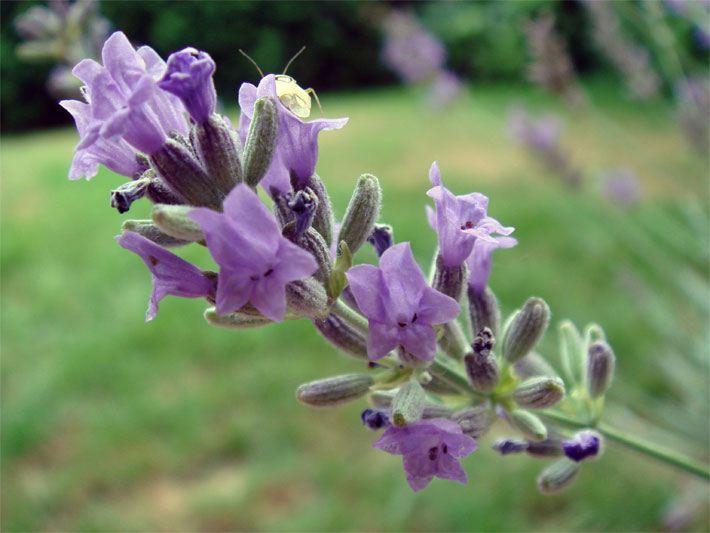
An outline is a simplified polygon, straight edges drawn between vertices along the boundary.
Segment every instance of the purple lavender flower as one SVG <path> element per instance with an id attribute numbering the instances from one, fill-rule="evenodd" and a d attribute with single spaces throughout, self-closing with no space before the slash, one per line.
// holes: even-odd
<path id="1" fill-rule="evenodd" d="M 637 176 L 631 170 L 625 169 L 616 169 L 608 172 L 603 176 L 603 194 L 609 200 L 620 205 L 625 206 L 633 205 L 639 202 L 641 194 L 641 185 Z"/>
<path id="2" fill-rule="evenodd" d="M 467 483 L 467 476 L 458 460 L 472 453 L 477 447 L 476 441 L 463 433 L 461 427 L 450 419 L 434 418 L 420 421 L 403 427 L 390 426 L 372 446 L 391 454 L 402 455 L 404 467 L 408 483 L 415 492 L 426 487 L 434 476 L 459 482 L 463 484 Z"/>
<path id="3" fill-rule="evenodd" d="M 120 175 L 133 178 L 142 168 L 137 159 L 135 149 L 122 139 L 111 141 L 99 137 L 88 148 L 76 149 L 69 172 L 69 178 L 75 180 L 84 177 L 88 180 L 96 175 L 98 171 L 98 165 L 101 164 Z M 91 120 L 89 104 L 75 100 L 64 100 L 59 103 L 74 117 L 77 130 L 81 139 L 87 135 Z"/>
<path id="4" fill-rule="evenodd" d="M 302 188 L 303 181 L 311 177 L 314 172 L 318 154 L 317 137 L 321 130 L 341 129 L 347 122 L 348 118 L 334 119 L 317 119 L 306 123 L 282 104 L 276 93 L 275 76 L 270 74 L 261 79 L 258 87 L 248 83 L 242 84 L 239 91 L 239 103 L 241 110 L 239 129 L 241 140 L 245 143 L 255 103 L 260 97 L 269 96 L 276 102 L 278 117 L 278 125 L 276 147 L 270 166 L 260 183 L 270 195 L 274 189 L 283 195 L 291 190 L 291 181 L 295 179 L 298 189 Z"/>
<path id="5" fill-rule="evenodd" d="M 511 111 L 508 118 L 508 126 L 511 137 L 518 142 L 534 150 L 543 151 L 549 151 L 557 149 L 561 132 L 561 124 L 559 119 L 553 115 L 545 115 L 535 119 L 522 107 L 514 107 Z"/>
<path id="6" fill-rule="evenodd" d="M 477 239 L 471 254 L 467 259 L 467 263 L 469 270 L 469 286 L 480 294 L 484 291 L 487 285 L 492 266 L 492 255 L 494 251 L 500 248 L 504 249 L 514 247 L 517 243 L 517 239 L 510 237 L 503 236 L 501 237 L 496 237 L 494 241 L 481 239 Z"/>
<path id="7" fill-rule="evenodd" d="M 433 186 L 426 194 L 435 200 L 436 212 L 427 206 L 427 212 L 430 223 L 437 233 L 440 250 L 445 266 L 454 267 L 461 265 L 471 254 L 474 249 L 474 245 L 478 240 L 487 241 L 494 249 L 501 246 L 505 247 L 513 246 L 517 241 L 511 238 L 506 241 L 504 246 L 499 243 L 501 238 L 490 235 L 499 234 L 506 236 L 513 232 L 515 228 L 502 226 L 497 220 L 487 216 L 488 198 L 480 193 L 472 193 L 465 195 L 456 196 L 443 186 L 438 166 L 435 161 L 430 168 L 429 178 Z"/>
<path id="8" fill-rule="evenodd" d="M 582 461 L 590 457 L 594 457 L 599 453 L 601 445 L 601 440 L 598 434 L 589 430 L 577 432 L 572 439 L 562 441 L 562 447 L 565 455 L 570 459 L 576 462 Z"/>
<path id="9" fill-rule="evenodd" d="M 312 255 L 283 237 L 274 216 L 247 185 L 238 184 L 224 200 L 224 213 L 205 208 L 197 208 L 187 215 L 202 227 L 207 245 L 213 258 L 220 265 L 216 298 L 216 312 L 221 315 L 236 311 L 249 302 L 268 318 L 277 321 L 282 320 L 286 310 L 285 287 L 290 282 L 308 277 L 319 268 Z"/>
<path id="10" fill-rule="evenodd" d="M 166 65 L 151 48 L 145 47 L 135 50 L 122 32 L 115 32 L 104 44 L 102 52 L 103 66 L 91 59 L 85 59 L 77 64 L 72 73 L 85 83 L 84 95 L 88 105 L 82 108 L 74 107 L 74 113 L 80 113 L 84 127 L 76 151 L 91 150 L 100 140 L 121 145 L 123 140 L 138 151 L 153 154 L 161 147 L 171 132 L 175 131 L 187 135 L 188 128 L 183 106 L 176 97 L 158 88 L 157 81 L 163 74 Z M 75 174 L 81 172 L 81 167 L 71 169 Z"/>
<path id="11" fill-rule="evenodd" d="M 180 98 L 193 120 L 198 123 L 203 123 L 215 111 L 216 103 L 216 93 L 213 76 L 216 66 L 210 55 L 205 52 L 196 50 L 190 46 L 180 51 L 172 54 L 168 58 L 166 74 L 158 84 L 160 88 Z"/>
<path id="12" fill-rule="evenodd" d="M 127 231 L 115 238 L 120 246 L 136 253 L 141 257 L 153 275 L 153 288 L 146 314 L 146 321 L 152 320 L 158 312 L 159 302 L 168 295 L 190 298 L 205 297 L 213 299 L 215 295 L 215 280 L 190 263 L 135 232 Z"/>
<path id="13" fill-rule="evenodd" d="M 421 270 L 415 261 L 409 243 L 404 242 L 390 247 L 380 257 L 379 268 L 372 265 L 356 265 L 346 273 L 352 292 L 359 308 L 369 320 L 368 355 L 370 360 L 378 360 L 399 346 L 418 360 L 427 361 L 433 359 L 436 349 L 436 336 L 432 325 L 445 323 L 455 318 L 459 312 L 459 305 L 455 300 L 427 286 Z"/>
<path id="14" fill-rule="evenodd" d="M 420 82 L 436 74 L 442 67 L 446 59 L 446 52 L 444 46 L 421 25 L 411 13 L 399 11 L 392 11 L 384 21 L 385 41 L 382 53 L 383 62 L 401 77 L 405 83 L 415 83 Z"/>

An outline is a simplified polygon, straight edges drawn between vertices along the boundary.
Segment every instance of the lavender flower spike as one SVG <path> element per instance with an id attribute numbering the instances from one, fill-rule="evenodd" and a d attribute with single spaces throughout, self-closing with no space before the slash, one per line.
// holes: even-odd
<path id="1" fill-rule="evenodd" d="M 435 200 L 436 209 L 435 213 L 430 207 L 427 211 L 430 223 L 437 233 L 441 256 L 446 266 L 451 267 L 460 266 L 471 254 L 477 241 L 484 241 L 492 245 L 499 245 L 500 239 L 490 235 L 494 233 L 506 236 L 513 232 L 515 228 L 502 226 L 497 220 L 487 216 L 488 198 L 480 193 L 472 193 L 465 195 L 456 196 L 443 186 L 438 166 L 435 161 L 431 166 L 429 177 L 433 186 L 426 194 Z"/>
<path id="2" fill-rule="evenodd" d="M 420 421 L 403 427 L 390 426 L 372 446 L 391 454 L 403 455 L 403 463 L 408 483 L 415 492 L 426 487 L 434 477 L 456 481 L 463 484 L 467 483 L 467 476 L 458 460 L 472 453 L 477 447 L 475 440 L 464 434 L 459 424 L 447 419 L 435 418 Z"/>
<path id="3" fill-rule="evenodd" d="M 218 277 L 216 300 L 216 312 L 221 315 L 236 311 L 249 302 L 267 317 L 275 321 L 283 320 L 286 308 L 286 285 L 290 282 L 308 277 L 319 268 L 312 255 L 303 249 L 298 247 L 282 236 L 279 226 L 274 216 L 247 185 L 238 184 L 224 200 L 224 213 L 205 208 L 196 208 L 188 216 L 202 227 L 210 253 L 221 268 Z"/>
<path id="4" fill-rule="evenodd" d="M 131 231 L 127 231 L 115 238 L 120 246 L 136 253 L 141 257 L 150 270 L 153 276 L 153 288 L 146 316 L 146 321 L 152 320 L 158 312 L 159 303 L 165 296 L 170 295 L 190 298 L 203 297 L 214 298 L 216 288 L 214 279 L 208 276 L 195 266 L 137 233 Z"/>
<path id="5" fill-rule="evenodd" d="M 276 146 L 271 163 L 261 183 L 265 190 L 270 193 L 275 190 L 282 194 L 290 192 L 292 180 L 296 182 L 296 189 L 301 189 L 314 172 L 318 154 L 317 136 L 323 130 L 341 129 L 347 122 L 348 118 L 332 119 L 317 119 L 306 123 L 285 107 L 277 95 L 274 75 L 270 74 L 261 79 L 258 87 L 248 83 L 242 84 L 239 91 L 239 103 L 241 110 L 239 129 L 241 141 L 245 143 L 256 100 L 265 96 L 271 97 L 277 106 L 278 123 Z"/>
<path id="6" fill-rule="evenodd" d="M 210 55 L 205 52 L 196 50 L 190 46 L 180 51 L 172 54 L 168 58 L 166 74 L 157 85 L 162 89 L 180 98 L 193 120 L 199 124 L 204 123 L 215 110 L 216 106 L 216 93 L 213 76 L 216 66 Z"/>
<path id="7" fill-rule="evenodd" d="M 448 322 L 457 316 L 460 308 L 457 302 L 426 285 L 423 274 L 413 257 L 409 243 L 404 242 L 388 248 L 380 258 L 379 268 L 372 265 L 358 265 L 350 269 L 346 274 L 353 294 L 359 308 L 369 320 L 369 330 L 367 346 L 369 359 L 375 361 L 387 355 L 393 348 L 401 347 L 418 360 L 427 361 L 433 359 L 436 349 L 436 336 L 432 325 Z"/>

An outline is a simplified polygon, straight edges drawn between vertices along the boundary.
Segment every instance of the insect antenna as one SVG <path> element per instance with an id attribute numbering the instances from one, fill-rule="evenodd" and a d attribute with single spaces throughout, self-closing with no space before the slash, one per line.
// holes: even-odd
<path id="1" fill-rule="evenodd" d="M 306 48 L 306 46 L 303 46 L 288 62 L 284 68 L 282 74 L 284 74 L 285 75 L 288 69 L 292 63 Z"/>
<path id="2" fill-rule="evenodd" d="M 241 49 L 238 49 L 239 52 L 253 64 L 262 78 L 264 77 L 264 75 L 262 71 L 256 62 L 245 52 Z"/>

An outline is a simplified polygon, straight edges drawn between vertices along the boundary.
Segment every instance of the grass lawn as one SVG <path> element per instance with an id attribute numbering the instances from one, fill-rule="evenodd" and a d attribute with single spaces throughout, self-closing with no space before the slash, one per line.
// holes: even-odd
<path id="1" fill-rule="evenodd" d="M 300 383 L 332 374 L 359 370 L 361 363 L 338 354 L 302 320 L 239 332 L 211 328 L 202 320 L 203 301 L 167 298 L 154 322 L 143 323 L 151 279 L 142 262 L 112 241 L 124 218 L 146 218 L 150 206 L 144 201 L 122 217 L 108 207 L 108 191 L 123 181 L 105 170 L 88 184 L 65 179 L 76 137 L 73 129 L 2 138 L 2 530 L 487 530 L 660 530 L 667 510 L 681 494 L 707 496 L 707 486 L 611 444 L 600 461 L 584 467 L 574 487 L 556 497 L 538 495 L 534 479 L 544 463 L 527 457 L 499 457 L 489 447 L 494 438 L 508 433 L 502 424 L 480 442 L 480 449 L 463 463 L 471 479 L 468 486 L 435 480 L 423 493 L 413 494 L 405 483 L 400 459 L 369 448 L 375 436 L 358 422 L 363 403 L 332 411 L 312 411 L 295 402 L 294 390 Z M 697 341 L 700 368 L 706 363 L 707 277 L 707 162 L 688 148 L 673 123 L 671 107 L 663 104 L 630 104 L 603 85 L 592 90 L 596 109 L 565 117 L 568 128 L 564 140 L 573 160 L 587 171 L 588 192 L 570 192 L 506 135 L 505 120 L 509 105 L 518 99 L 540 109 L 553 109 L 552 99 L 523 86 L 475 86 L 467 97 L 441 114 L 424 108 L 417 94 L 397 89 L 322 96 L 327 116 L 351 116 L 348 127 L 321 135 L 318 171 L 328 184 L 337 214 L 342 215 L 357 175 L 367 171 L 379 176 L 385 192 L 382 220 L 395 226 L 397 241 L 409 240 L 425 271 L 436 241 L 424 218 L 428 167 L 437 158 L 446 182 L 457 194 L 477 190 L 490 196 L 490 214 L 516 229 L 519 247 L 497 253 L 491 284 L 508 312 L 531 295 L 544 296 L 553 310 L 553 325 L 563 318 L 602 324 L 618 357 L 617 378 L 611 394 L 609 417 L 707 460 L 707 374 L 694 376 L 704 388 L 683 391 L 665 372 L 688 364 L 677 339 Z M 596 173 L 619 166 L 632 168 L 643 182 L 643 203 L 626 213 L 597 194 Z M 207 269 L 211 264 L 205 250 L 194 246 L 183 254 Z M 684 527 L 693 530 L 707 529 L 710 521 L 701 509 Z M 544 339 L 543 353 L 556 354 L 553 330 Z M 375 259 L 370 249 L 359 253 L 363 262 Z M 643 428 L 642 419 L 662 428 L 655 432 Z"/>

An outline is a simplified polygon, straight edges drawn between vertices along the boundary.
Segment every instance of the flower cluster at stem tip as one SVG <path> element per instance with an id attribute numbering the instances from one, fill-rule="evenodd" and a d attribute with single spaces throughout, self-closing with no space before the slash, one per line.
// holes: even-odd
<path id="1" fill-rule="evenodd" d="M 557 373 L 536 349 L 549 323 L 550 310 L 542 298 L 530 298 L 502 323 L 498 301 L 488 284 L 494 250 L 516 246 L 512 229 L 488 215 L 489 199 L 479 192 L 457 196 L 444 186 L 437 162 L 429 170 L 431 206 L 425 212 L 439 242 L 429 277 L 425 277 L 407 242 L 396 243 L 392 227 L 379 222 L 382 192 L 376 176 L 362 174 L 342 218 L 337 224 L 325 182 L 315 173 L 319 132 L 342 128 L 348 119 L 305 119 L 293 113 L 273 74 L 265 75 L 256 86 L 244 82 L 237 93 L 241 112 L 238 127 L 216 112 L 215 64 L 208 53 L 190 47 L 171 54 L 166 63 L 149 47 L 134 48 L 124 34 L 117 31 L 104 42 L 101 63 L 86 59 L 76 66 L 73 73 L 83 81 L 84 101 L 61 101 L 61 105 L 73 115 L 80 138 L 68 176 L 73 179 L 94 177 L 100 164 L 130 180 L 111 191 L 111 205 L 125 213 L 133 203 L 145 197 L 153 204 L 150 220 L 126 220 L 117 243 L 141 257 L 152 275 L 153 288 L 146 319 L 152 320 L 166 295 L 207 299 L 206 321 L 215 326 L 237 329 L 260 327 L 283 320 L 308 319 L 327 342 L 361 362 L 362 372 L 326 378 L 300 385 L 296 394 L 301 403 L 313 406 L 334 406 L 367 397 L 370 405 L 362 414 L 363 425 L 382 434 L 373 447 L 401 456 L 409 485 L 418 492 L 436 477 L 466 483 L 467 476 L 459 461 L 472 452 L 497 418 L 519 434 L 493 445 L 503 455 L 518 453 L 554 459 L 541 473 L 537 485 L 546 494 L 568 486 L 583 462 L 600 454 L 601 437 L 595 430 L 614 371 L 614 355 L 598 325 L 591 325 L 581 334 L 569 321 L 560 324 L 561 373 Z M 215 270 L 203 270 L 169 250 L 204 245 L 214 261 Z M 369 241 L 380 263 L 352 265 L 356 253 Z M 572 434 L 554 422 L 562 414 L 583 421 Z M 257 193 L 261 186 L 270 200 L 266 204 Z"/>

